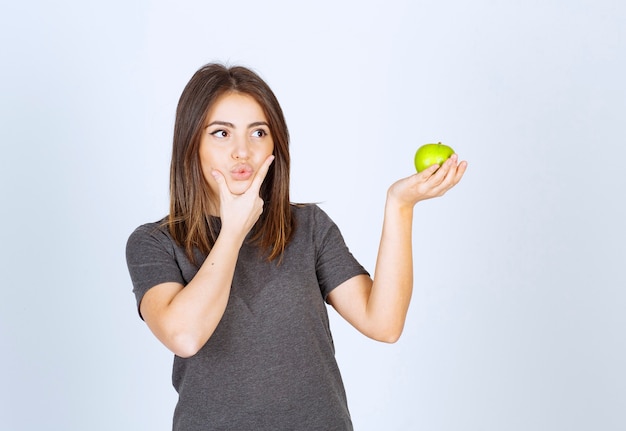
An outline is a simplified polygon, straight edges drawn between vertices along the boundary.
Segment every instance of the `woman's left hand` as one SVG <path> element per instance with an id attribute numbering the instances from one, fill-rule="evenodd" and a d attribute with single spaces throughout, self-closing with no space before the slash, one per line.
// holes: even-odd
<path id="1" fill-rule="evenodd" d="M 445 161 L 441 166 L 433 165 L 421 172 L 395 182 L 389 189 L 388 196 L 401 205 L 413 207 L 418 202 L 424 200 L 442 196 L 459 182 L 465 173 L 467 166 L 467 161 L 458 162 L 458 156 L 454 153 L 450 158 Z"/>

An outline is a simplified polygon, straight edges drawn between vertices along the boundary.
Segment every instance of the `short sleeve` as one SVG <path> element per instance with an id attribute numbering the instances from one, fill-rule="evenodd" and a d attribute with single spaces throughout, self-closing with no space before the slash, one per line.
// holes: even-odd
<path id="1" fill-rule="evenodd" d="M 156 222 L 140 226 L 129 237 L 126 247 L 126 260 L 133 286 L 133 293 L 135 294 L 138 308 L 145 293 L 151 288 L 159 284 L 167 282 L 175 282 L 185 284 L 181 270 L 177 262 L 173 241 Z"/>
<path id="2" fill-rule="evenodd" d="M 355 258 L 345 243 L 344 239 L 338 227 L 323 210 L 317 207 L 315 217 L 316 243 L 316 272 L 321 291 L 325 302 L 329 293 L 335 288 L 344 282 L 357 275 L 370 275 L 361 264 Z"/>

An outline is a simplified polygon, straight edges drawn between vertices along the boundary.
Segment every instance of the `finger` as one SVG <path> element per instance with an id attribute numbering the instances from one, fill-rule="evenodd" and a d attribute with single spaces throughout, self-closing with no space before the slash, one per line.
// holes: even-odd
<path id="1" fill-rule="evenodd" d="M 265 178 L 269 170 L 270 166 L 276 157 L 273 155 L 269 155 L 266 159 L 257 172 L 251 184 L 250 189 L 255 190 L 256 193 L 258 193 Z"/>
<path id="2" fill-rule="evenodd" d="M 435 163 L 424 170 L 418 174 L 417 175 L 421 178 L 425 179 L 426 180 L 430 178 L 440 167 L 439 165 Z"/>
<path id="3" fill-rule="evenodd" d="M 448 177 L 446 178 L 446 182 L 450 182 L 452 185 L 456 185 L 462 177 L 467 167 L 467 161 L 458 162 L 458 157 L 455 153 L 451 158 L 453 158 L 452 162 L 453 162 L 454 169 L 450 169 L 448 173 Z"/>
<path id="4" fill-rule="evenodd" d="M 450 171 L 454 161 L 454 160 L 450 158 L 445 161 L 442 164 L 433 174 L 428 180 L 431 184 L 431 185 L 435 187 L 440 185 L 446 178 Z"/>
<path id="5" fill-rule="evenodd" d="M 456 178 L 457 182 L 461 179 L 467 169 L 468 165 L 467 161 L 462 161 L 459 165 L 457 170 L 457 174 Z"/>
<path id="6" fill-rule="evenodd" d="M 463 161 L 463 162 L 457 164 L 458 157 L 455 156 L 451 162 L 449 170 L 443 180 L 438 187 L 442 188 L 444 193 L 448 190 L 456 185 L 461 179 L 467 167 L 467 162 Z"/>
<path id="7" fill-rule="evenodd" d="M 232 194 L 228 186 L 224 176 L 219 170 L 215 169 L 211 172 L 213 177 L 218 185 L 218 189 L 220 194 L 220 198 L 222 199 L 231 195 Z"/>
<path id="8" fill-rule="evenodd" d="M 458 168 L 458 156 L 454 153 L 450 158 L 446 160 L 446 170 L 443 182 L 448 183 L 453 182 Z"/>

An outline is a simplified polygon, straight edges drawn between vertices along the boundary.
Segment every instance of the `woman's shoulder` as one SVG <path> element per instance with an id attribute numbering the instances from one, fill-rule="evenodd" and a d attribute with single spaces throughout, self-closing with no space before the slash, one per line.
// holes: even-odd
<path id="1" fill-rule="evenodd" d="M 149 241 L 166 242 L 171 242 L 172 240 L 167 224 L 167 216 L 159 220 L 142 224 L 135 228 L 128 238 L 127 245 L 142 243 Z"/>
<path id="2" fill-rule="evenodd" d="M 291 205 L 292 211 L 296 219 L 303 219 L 316 217 L 320 214 L 324 213 L 323 211 L 317 203 L 292 203 Z"/>
<path id="3" fill-rule="evenodd" d="M 306 225 L 318 227 L 323 227 L 334 224 L 334 223 L 328 214 L 322 209 L 318 203 L 299 203 L 297 204 L 292 204 L 292 210 L 297 224 L 302 225 Z"/>
<path id="4" fill-rule="evenodd" d="M 142 224 L 135 228 L 131 235 L 138 233 L 146 233 L 150 234 L 158 231 L 161 232 L 167 232 L 168 228 L 168 217 L 166 216 L 156 221 L 148 222 Z"/>

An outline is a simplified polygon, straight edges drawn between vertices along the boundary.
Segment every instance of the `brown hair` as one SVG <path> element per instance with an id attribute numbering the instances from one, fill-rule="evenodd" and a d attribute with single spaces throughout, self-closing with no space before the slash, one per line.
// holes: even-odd
<path id="1" fill-rule="evenodd" d="M 201 135 L 208 111 L 219 97 L 226 93 L 233 92 L 249 95 L 260 105 L 267 119 L 274 144 L 274 159 L 260 190 L 260 195 L 265 203 L 263 212 L 253 229 L 251 239 L 269 252 L 268 259 L 272 260 L 280 256 L 289 242 L 294 226 L 289 197 L 289 182 L 290 160 L 288 148 L 289 134 L 282 110 L 276 97 L 268 85 L 253 70 L 240 66 L 229 67 L 212 62 L 200 68 L 192 77 L 183 90 L 177 107 L 173 141 L 173 148 L 170 172 L 170 211 L 167 224 L 172 237 L 185 251 L 190 260 L 195 263 L 194 249 L 208 255 L 217 237 L 217 226 L 214 218 L 210 217 L 211 200 L 220 198 L 213 195 L 203 175 L 199 158 L 199 150 Z"/>

